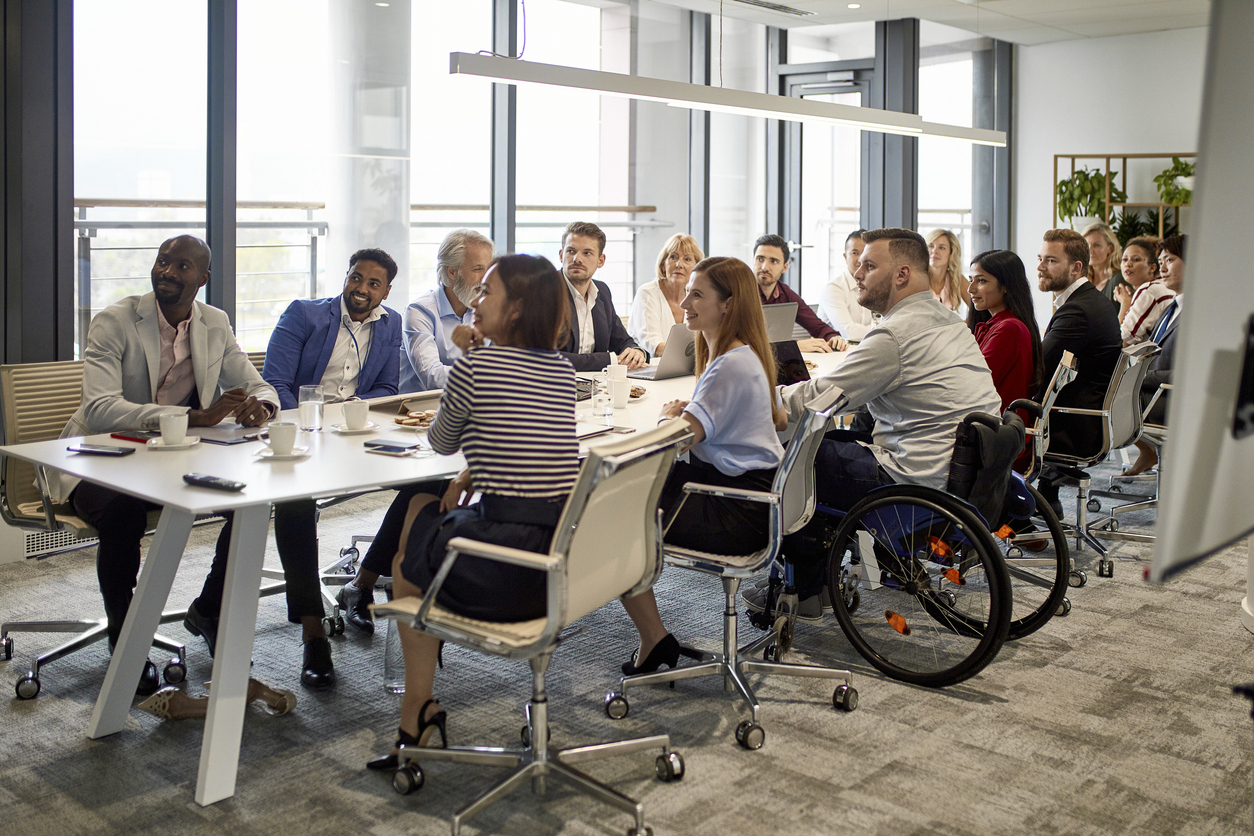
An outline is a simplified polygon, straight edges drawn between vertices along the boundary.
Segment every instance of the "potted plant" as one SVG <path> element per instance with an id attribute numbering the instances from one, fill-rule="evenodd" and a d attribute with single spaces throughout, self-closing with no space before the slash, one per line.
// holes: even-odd
<path id="1" fill-rule="evenodd" d="M 1194 163 L 1186 163 L 1178 157 L 1172 157 L 1172 165 L 1153 178 L 1157 188 L 1160 199 L 1163 203 L 1176 208 L 1191 203 L 1193 181 L 1196 167 Z"/>
<path id="2" fill-rule="evenodd" d="M 1109 216 L 1106 200 L 1106 174 L 1100 171 L 1082 168 L 1076 170 L 1071 177 L 1058 183 L 1056 189 L 1059 219 L 1064 222 L 1070 220 L 1073 229 L 1082 230 L 1090 224 L 1099 221 L 1105 222 Z M 1112 202 L 1126 202 L 1128 196 L 1111 181 L 1110 194 Z"/>

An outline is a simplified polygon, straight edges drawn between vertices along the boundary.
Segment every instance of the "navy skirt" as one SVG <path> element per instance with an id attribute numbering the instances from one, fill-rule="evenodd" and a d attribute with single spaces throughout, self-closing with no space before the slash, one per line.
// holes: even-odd
<path id="1" fill-rule="evenodd" d="M 411 527 L 401 571 L 404 578 L 424 590 L 428 590 L 445 558 L 448 542 L 456 536 L 548 555 L 555 528 L 565 504 L 565 498 L 545 499 L 484 494 L 476 505 L 440 513 L 438 502 L 430 503 L 421 510 Z M 498 622 L 524 621 L 546 616 L 547 590 L 545 572 L 468 555 L 460 555 L 436 597 L 440 606 L 465 617 Z"/>

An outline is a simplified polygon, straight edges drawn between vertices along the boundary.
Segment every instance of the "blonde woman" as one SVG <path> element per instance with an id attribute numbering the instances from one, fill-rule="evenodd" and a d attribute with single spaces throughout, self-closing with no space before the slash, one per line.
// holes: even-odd
<path id="1" fill-rule="evenodd" d="M 1090 248 L 1090 260 L 1087 277 L 1092 284 L 1118 309 L 1119 303 L 1115 295 L 1120 286 L 1127 285 L 1129 292 L 1134 289 L 1122 278 L 1121 269 L 1122 248 L 1112 229 L 1105 223 L 1098 222 L 1089 225 L 1083 230 L 1082 234 Z"/>
<path id="2" fill-rule="evenodd" d="M 684 313 L 680 305 L 686 293 L 685 287 L 694 267 L 705 257 L 693 236 L 680 233 L 671 237 L 659 253 L 656 269 L 656 280 L 645 285 L 637 291 L 630 314 L 628 331 L 635 341 L 653 356 L 660 357 L 665 349 L 665 340 L 672 326 L 684 321 Z"/>
<path id="3" fill-rule="evenodd" d="M 927 234 L 926 239 L 929 255 L 929 278 L 931 291 L 935 299 L 950 309 L 964 316 L 971 306 L 967 279 L 962 272 L 962 253 L 961 244 L 953 233 L 947 230 L 935 229 Z"/>

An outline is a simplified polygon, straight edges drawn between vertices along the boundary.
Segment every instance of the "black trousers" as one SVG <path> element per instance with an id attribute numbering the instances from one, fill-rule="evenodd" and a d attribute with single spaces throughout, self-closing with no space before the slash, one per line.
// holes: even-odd
<path id="1" fill-rule="evenodd" d="M 383 520 L 360 565 L 361 569 L 385 577 L 391 577 L 393 560 L 399 549 L 401 532 L 410 501 L 416 494 L 425 493 L 442 496 L 450 480 L 434 480 L 402 486 L 387 511 Z M 277 536 L 277 515 L 276 517 L 276 538 Z"/>
<path id="2" fill-rule="evenodd" d="M 161 506 L 88 482 L 80 482 L 70 499 L 77 514 L 98 531 L 97 574 L 107 619 L 110 643 L 116 643 L 134 592 L 141 561 L 140 542 L 145 532 L 148 512 Z M 315 504 L 312 499 L 275 505 L 275 537 L 285 576 L 289 621 L 299 623 L 302 616 L 323 617 L 323 610 L 319 576 Z M 225 511 L 226 522 L 217 541 L 212 566 L 195 605 L 202 615 L 216 619 L 222 602 L 233 515 Z"/>

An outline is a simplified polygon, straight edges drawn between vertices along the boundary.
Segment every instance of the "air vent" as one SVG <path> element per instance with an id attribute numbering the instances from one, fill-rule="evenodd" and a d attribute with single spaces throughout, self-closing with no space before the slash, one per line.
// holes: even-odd
<path id="1" fill-rule="evenodd" d="M 733 0 L 744 5 L 749 5 L 775 12 L 801 17 L 817 15 L 817 13 L 813 11 L 799 9 L 763 0 Z"/>

